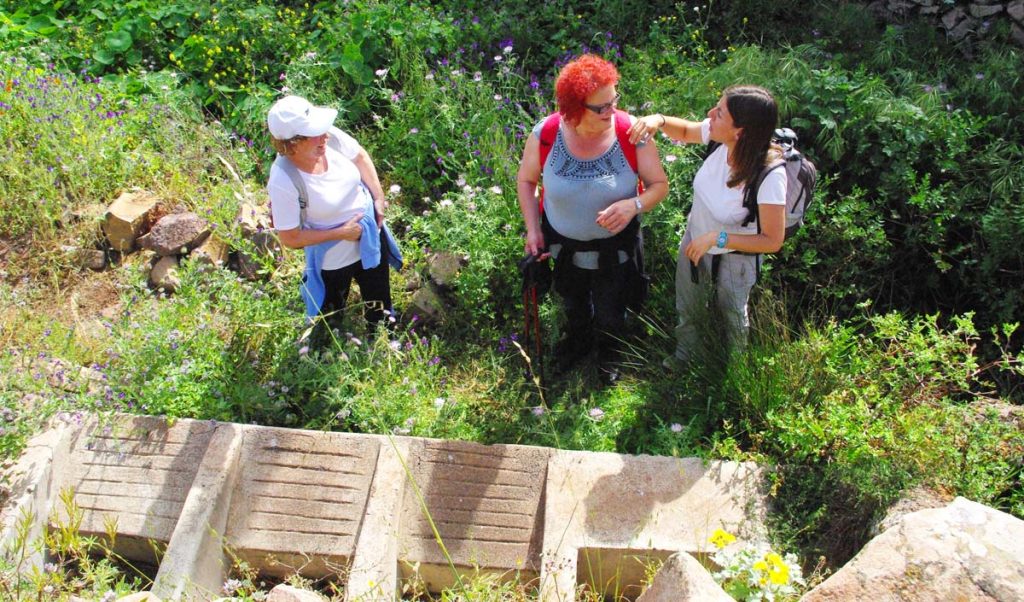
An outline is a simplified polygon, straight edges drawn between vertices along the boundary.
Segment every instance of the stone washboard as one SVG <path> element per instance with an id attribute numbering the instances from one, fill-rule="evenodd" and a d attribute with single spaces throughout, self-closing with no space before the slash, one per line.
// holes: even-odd
<path id="1" fill-rule="evenodd" d="M 228 523 L 227 543 L 239 556 L 268 575 L 287 574 L 289 565 L 307 576 L 317 578 L 341 573 L 351 561 L 365 510 L 381 442 L 375 437 L 272 428 L 246 430 L 242 446 L 239 484 L 232 498 L 232 507 Z"/>
<path id="2" fill-rule="evenodd" d="M 459 568 L 478 567 L 483 571 L 512 575 L 519 570 L 521 577 L 532 578 L 539 574 L 540 552 L 543 537 L 544 491 L 549 449 L 509 445 L 488 446 L 460 441 L 416 440 L 410 445 L 408 463 L 427 509 L 454 564 Z M 403 499 L 399 554 L 403 576 L 409 578 L 412 566 L 419 564 L 419 575 L 431 591 L 439 591 L 453 583 L 454 579 L 413 486 L 407 485 Z"/>
<path id="3" fill-rule="evenodd" d="M 216 427 L 215 423 L 188 420 L 174 423 L 156 417 L 134 417 L 108 424 L 93 421 L 84 425 L 70 441 L 70 462 L 60 481 L 60 490 L 73 488 L 75 502 L 82 512 L 81 534 L 105 534 L 110 521 L 116 522 L 117 551 L 132 560 L 149 562 L 155 560 L 148 540 L 166 544 L 170 540 L 211 437 Z M 67 511 L 62 501 L 53 500 L 52 504 L 61 520 L 67 520 Z"/>

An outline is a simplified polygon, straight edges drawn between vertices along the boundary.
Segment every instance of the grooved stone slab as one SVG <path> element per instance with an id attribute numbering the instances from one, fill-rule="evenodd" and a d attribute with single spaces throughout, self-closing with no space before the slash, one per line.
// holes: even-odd
<path id="1" fill-rule="evenodd" d="M 186 421 L 169 424 L 167 420 L 153 417 L 134 417 L 118 420 L 108 425 L 92 422 L 76 432 L 70 443 L 70 457 L 65 474 L 60 475 L 60 490 L 73 487 L 75 500 L 83 513 L 81 532 L 91 534 L 106 533 L 105 524 L 108 518 L 116 519 L 118 536 L 153 540 L 167 543 L 170 539 L 195 476 L 216 425 L 208 422 Z M 59 501 L 53 500 L 62 520 L 66 518 L 66 510 Z"/>
<path id="2" fill-rule="evenodd" d="M 380 440 L 372 437 L 271 428 L 246 430 L 242 447 L 239 485 L 228 523 L 227 543 L 245 557 L 253 558 L 270 554 L 288 563 L 291 557 L 301 564 L 315 558 L 317 563 L 307 569 L 312 573 L 327 574 L 337 570 L 331 563 L 347 564 L 353 555 L 379 451 Z"/>
<path id="3" fill-rule="evenodd" d="M 545 602 L 573 600 L 578 577 L 588 573 L 579 558 L 589 559 L 594 555 L 590 550 L 619 550 L 699 553 L 708 549 L 708 539 L 716 528 L 726 529 L 742 540 L 753 536 L 749 526 L 763 525 L 766 509 L 760 490 L 762 485 L 761 470 L 752 464 L 645 456 L 627 456 L 609 453 L 559 451 L 553 453 L 548 470 L 545 518 L 546 522 L 541 579 L 541 600 Z"/>
<path id="4" fill-rule="evenodd" d="M 412 475 L 454 564 L 465 567 L 477 565 L 500 572 L 519 570 L 534 572 L 539 569 L 539 556 L 544 521 L 543 492 L 550 449 L 508 445 L 487 446 L 457 441 L 417 440 L 411 444 L 408 461 Z M 428 565 L 447 565 L 413 488 L 407 485 L 403 502 L 400 560 Z"/>

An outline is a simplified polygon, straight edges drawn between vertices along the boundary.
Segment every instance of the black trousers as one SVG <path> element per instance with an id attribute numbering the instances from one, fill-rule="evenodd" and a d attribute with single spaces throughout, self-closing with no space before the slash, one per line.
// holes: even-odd
<path id="1" fill-rule="evenodd" d="M 334 313 L 328 318 L 328 322 L 333 328 L 340 325 L 353 278 L 358 283 L 364 307 L 364 316 L 372 333 L 385 314 L 385 310 L 391 312 L 392 306 L 386 245 L 382 245 L 380 265 L 368 270 L 363 268 L 361 261 L 333 270 L 322 270 L 321 274 L 325 287 L 325 298 L 321 313 L 326 314 Z"/>
<path id="2" fill-rule="evenodd" d="M 629 262 L 603 270 L 594 270 L 579 268 L 570 261 L 556 273 L 554 287 L 563 299 L 567 318 L 567 337 L 575 345 L 585 346 L 596 345 L 600 362 L 610 362 L 618 359 L 619 339 L 624 335 L 626 306 L 626 286 L 629 266 Z"/>

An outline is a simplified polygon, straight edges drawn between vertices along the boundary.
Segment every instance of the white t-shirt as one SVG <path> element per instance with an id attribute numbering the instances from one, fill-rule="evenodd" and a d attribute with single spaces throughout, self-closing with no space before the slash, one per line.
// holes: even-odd
<path id="1" fill-rule="evenodd" d="M 727 162 L 728 150 L 725 145 L 720 145 L 704 162 L 696 174 L 693 184 L 694 191 L 692 207 L 687 222 L 687 228 L 694 239 L 708 232 L 724 231 L 730 234 L 757 234 L 756 221 L 751 221 L 746 227 L 740 226 L 748 213 L 743 204 L 743 184 L 733 189 L 727 186 L 731 171 Z M 780 168 L 769 173 L 758 190 L 757 204 L 786 205 L 786 171 Z M 705 119 L 701 125 L 702 140 L 706 145 L 710 139 L 710 119 Z M 723 253 L 732 251 L 714 246 L 707 252 L 713 254 Z"/>
<path id="2" fill-rule="evenodd" d="M 340 143 L 341 153 L 328 144 L 326 154 L 328 168 L 323 174 L 311 174 L 298 170 L 310 197 L 306 212 L 305 229 L 329 229 L 344 223 L 365 209 L 365 200 L 361 190 L 361 177 L 353 161 L 362 148 L 352 137 L 333 127 L 331 133 Z M 275 228 L 280 231 L 300 227 L 299 193 L 287 174 L 275 164 L 271 169 L 267 185 Z M 322 269 L 339 269 L 360 260 L 359 241 L 340 240 L 325 253 Z"/>

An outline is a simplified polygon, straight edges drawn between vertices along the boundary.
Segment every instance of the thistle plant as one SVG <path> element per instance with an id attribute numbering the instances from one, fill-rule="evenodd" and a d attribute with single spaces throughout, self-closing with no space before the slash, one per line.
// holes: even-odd
<path id="1" fill-rule="evenodd" d="M 710 559 L 721 569 L 713 573 L 713 577 L 732 598 L 741 601 L 783 601 L 796 600 L 806 585 L 797 557 L 791 553 L 780 555 L 764 542 L 753 543 L 735 547 L 736 537 L 718 528 L 708 539 L 717 549 Z"/>

